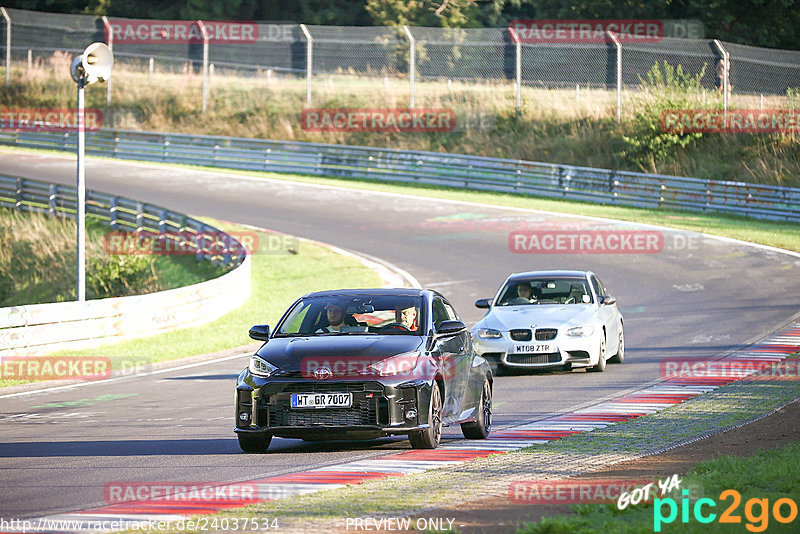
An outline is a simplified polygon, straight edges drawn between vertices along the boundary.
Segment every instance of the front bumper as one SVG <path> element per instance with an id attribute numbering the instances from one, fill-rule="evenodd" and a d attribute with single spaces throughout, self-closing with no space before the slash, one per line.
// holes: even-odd
<path id="1" fill-rule="evenodd" d="M 302 379 L 261 379 L 246 372 L 245 380 L 241 376 L 236 392 L 236 433 L 267 433 L 275 436 L 295 438 L 369 438 L 397 434 L 405 434 L 428 427 L 428 408 L 430 400 L 431 383 L 423 380 L 392 384 L 375 381 L 325 381 Z M 353 396 L 350 408 L 313 408 L 297 409 L 291 407 L 291 394 L 296 393 L 349 393 Z"/>
<path id="2" fill-rule="evenodd" d="M 543 341 L 518 341 L 512 340 L 508 331 L 502 331 L 502 337 L 486 339 L 475 335 L 474 342 L 476 352 L 494 365 L 502 365 L 514 368 L 549 369 L 567 366 L 575 368 L 586 367 L 596 364 L 599 356 L 599 338 L 596 333 L 590 336 L 582 337 L 571 337 L 559 332 L 554 339 Z M 555 351 L 542 353 L 517 352 L 517 345 L 529 345 L 538 343 L 548 343 L 554 345 Z"/>

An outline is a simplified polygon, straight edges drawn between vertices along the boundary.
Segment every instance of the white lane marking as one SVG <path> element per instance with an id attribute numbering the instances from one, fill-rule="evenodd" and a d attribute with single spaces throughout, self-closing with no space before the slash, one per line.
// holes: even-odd
<path id="1" fill-rule="evenodd" d="M 99 380 L 90 381 L 62 386 L 49 387 L 33 390 L 3 395 L 0 395 L 0 399 L 38 394 L 43 394 L 58 391 L 62 391 L 91 385 L 104 384 L 140 377 L 155 375 L 217 363 L 252 355 L 251 351 L 234 355 L 188 364 L 156 370 L 115 377 Z"/>

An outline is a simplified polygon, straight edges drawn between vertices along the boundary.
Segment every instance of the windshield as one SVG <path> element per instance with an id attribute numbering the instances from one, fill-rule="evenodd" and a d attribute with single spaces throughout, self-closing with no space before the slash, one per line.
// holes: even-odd
<path id="1" fill-rule="evenodd" d="M 536 305 L 547 304 L 584 304 L 592 302 L 592 297 L 585 278 L 542 278 L 516 279 L 508 282 L 503 288 L 495 304 L 497 306 Z"/>
<path id="2" fill-rule="evenodd" d="M 298 336 L 395 334 L 402 335 L 421 335 L 422 315 L 422 297 L 394 296 L 330 296 L 301 299 L 292 309 L 276 330 L 276 337 Z"/>

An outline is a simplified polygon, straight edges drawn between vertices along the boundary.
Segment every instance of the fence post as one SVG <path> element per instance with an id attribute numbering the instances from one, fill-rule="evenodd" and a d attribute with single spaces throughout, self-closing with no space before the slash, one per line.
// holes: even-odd
<path id="1" fill-rule="evenodd" d="M 621 123 L 622 94 L 622 50 L 621 43 L 617 37 L 613 32 L 609 31 L 607 33 L 614 44 L 616 48 L 616 63 L 617 107 L 617 122 Z"/>
<path id="2" fill-rule="evenodd" d="M 197 24 L 201 31 L 203 38 L 203 61 L 202 100 L 201 108 L 202 114 L 206 112 L 207 105 L 208 85 L 208 34 L 205 26 L 202 20 L 197 20 Z"/>
<path id="3" fill-rule="evenodd" d="M 312 98 L 311 88 L 313 72 L 313 39 L 305 24 L 300 24 L 300 27 L 305 37 L 307 44 L 307 54 L 306 77 L 306 103 L 307 107 L 310 107 Z"/>
<path id="4" fill-rule="evenodd" d="M 152 77 L 154 73 L 154 58 L 150 56 L 149 61 L 148 80 L 152 82 Z"/>
<path id="5" fill-rule="evenodd" d="M 107 16 L 102 16 L 102 20 L 106 31 L 107 37 L 107 43 L 113 55 L 113 32 L 110 24 L 108 20 Z M 106 112 L 107 114 L 111 104 L 111 99 L 112 81 L 110 76 L 107 80 L 105 80 L 107 89 L 106 102 Z"/>
<path id="6" fill-rule="evenodd" d="M 521 58 L 521 42 L 514 28 L 509 26 L 509 30 L 512 39 L 515 44 L 515 86 L 516 108 L 516 115 L 518 119 L 521 115 Z"/>
<path id="7" fill-rule="evenodd" d="M 730 59 L 729 54 L 724 48 L 719 40 L 714 39 L 713 43 L 721 55 L 721 60 L 723 61 L 722 76 L 723 102 L 723 109 L 725 114 L 727 114 L 728 108 L 729 80 Z"/>
<path id="8" fill-rule="evenodd" d="M 0 7 L 0 12 L 1 12 L 6 24 L 6 56 L 5 60 L 6 68 L 6 76 L 5 85 L 8 89 L 10 82 L 11 56 L 11 20 L 9 15 L 4 7 Z"/>
<path id="9" fill-rule="evenodd" d="M 415 102 L 415 45 L 416 41 L 408 26 L 404 24 L 403 29 L 409 40 L 409 85 L 410 89 L 409 108 L 414 108 Z"/>

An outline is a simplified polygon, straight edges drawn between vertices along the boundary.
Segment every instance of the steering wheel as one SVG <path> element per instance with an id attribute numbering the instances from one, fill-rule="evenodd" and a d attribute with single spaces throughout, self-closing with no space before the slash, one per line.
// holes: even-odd
<path id="1" fill-rule="evenodd" d="M 393 322 L 394 323 L 389 323 L 380 327 L 379 330 L 380 331 L 391 329 L 392 330 L 401 329 L 409 332 L 411 331 L 408 327 L 401 323 Z"/>

